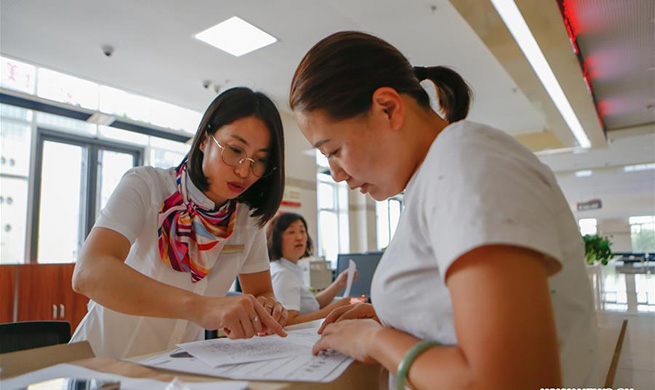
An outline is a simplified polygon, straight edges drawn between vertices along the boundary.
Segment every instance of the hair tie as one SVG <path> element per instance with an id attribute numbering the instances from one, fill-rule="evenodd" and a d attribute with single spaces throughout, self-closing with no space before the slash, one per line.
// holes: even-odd
<path id="1" fill-rule="evenodd" d="M 427 69 L 424 67 L 418 66 L 416 66 L 412 69 L 414 69 L 414 73 L 416 77 L 417 77 L 419 81 L 422 81 L 428 78 L 427 75 Z"/>

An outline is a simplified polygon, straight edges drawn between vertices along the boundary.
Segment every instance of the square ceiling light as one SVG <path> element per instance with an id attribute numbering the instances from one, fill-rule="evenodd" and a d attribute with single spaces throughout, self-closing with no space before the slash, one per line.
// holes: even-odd
<path id="1" fill-rule="evenodd" d="M 195 38 L 207 43 L 219 49 L 238 57 L 276 42 L 276 38 L 238 17 L 235 16 L 195 35 Z"/>

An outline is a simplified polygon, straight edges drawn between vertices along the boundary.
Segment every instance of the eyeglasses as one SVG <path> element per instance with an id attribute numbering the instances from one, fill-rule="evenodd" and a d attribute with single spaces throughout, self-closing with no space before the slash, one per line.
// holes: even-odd
<path id="1" fill-rule="evenodd" d="M 221 150 L 221 156 L 224 163 L 229 166 L 236 168 L 248 160 L 250 163 L 250 168 L 252 172 L 256 177 L 261 178 L 268 176 L 278 168 L 276 167 L 269 168 L 267 161 L 259 159 L 257 160 L 249 158 L 244 150 L 238 147 L 229 145 L 225 147 L 220 144 L 213 135 L 211 137 L 216 144 Z"/>

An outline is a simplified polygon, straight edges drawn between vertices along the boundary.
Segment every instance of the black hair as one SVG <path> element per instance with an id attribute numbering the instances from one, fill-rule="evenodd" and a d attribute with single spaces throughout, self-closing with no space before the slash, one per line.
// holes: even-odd
<path id="1" fill-rule="evenodd" d="M 282 237 L 285 230 L 293 223 L 299 220 L 304 224 L 305 230 L 307 233 L 307 243 L 305 253 L 300 257 L 302 258 L 313 255 L 313 242 L 309 234 L 306 221 L 302 215 L 295 213 L 284 213 L 277 216 L 272 220 L 267 229 L 267 238 L 269 255 L 270 261 L 282 259 Z"/>
<path id="2" fill-rule="evenodd" d="M 282 122 L 278 111 L 274 103 L 265 94 L 243 87 L 236 87 L 224 91 L 214 99 L 205 112 L 198 128 L 190 151 L 187 156 L 187 170 L 192 181 L 201 191 L 206 191 L 209 186 L 208 182 L 202 171 L 202 165 L 204 154 L 199 147 L 210 135 L 214 135 L 222 127 L 242 118 L 255 117 L 264 122 L 270 133 L 271 139 L 269 162 L 270 171 L 263 177 L 259 179 L 246 191 L 237 197 L 237 201 L 246 204 L 253 210 L 250 216 L 258 218 L 258 224 L 261 228 L 275 215 L 282 200 L 285 182 L 284 151 L 284 139 Z"/>
<path id="3" fill-rule="evenodd" d="M 324 110 L 327 115 L 337 120 L 348 119 L 368 112 L 372 104 L 372 95 L 380 87 L 390 87 L 401 93 L 410 94 L 422 107 L 430 108 L 429 97 L 420 84 L 421 79 L 428 79 L 435 84 L 442 113 L 447 121 L 452 123 L 463 119 L 467 116 L 472 98 L 472 92 L 466 81 L 454 70 L 441 66 L 414 68 L 399 50 L 387 42 L 369 34 L 353 31 L 343 31 L 331 35 L 321 40 L 309 50 L 296 69 L 290 89 L 289 104 L 292 110 L 311 111 L 319 109 Z"/>

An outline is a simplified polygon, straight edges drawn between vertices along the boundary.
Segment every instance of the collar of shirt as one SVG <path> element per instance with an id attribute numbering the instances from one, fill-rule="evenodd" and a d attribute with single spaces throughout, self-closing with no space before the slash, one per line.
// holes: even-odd
<path id="1" fill-rule="evenodd" d="M 280 265 L 285 268 L 295 273 L 301 277 L 302 279 L 303 268 L 298 265 L 282 257 L 279 261 Z"/>
<path id="2" fill-rule="evenodd" d="M 209 210 L 214 210 L 216 204 L 210 199 L 199 189 L 196 186 L 187 172 L 186 184 L 187 188 L 187 194 L 194 203 L 198 206 L 204 209 Z M 230 204 L 228 200 L 222 207 L 226 207 Z"/>

